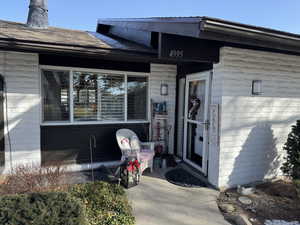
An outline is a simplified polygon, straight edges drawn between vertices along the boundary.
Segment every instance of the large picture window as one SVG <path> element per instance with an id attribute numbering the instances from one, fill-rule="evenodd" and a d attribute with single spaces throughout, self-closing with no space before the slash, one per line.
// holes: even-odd
<path id="1" fill-rule="evenodd" d="M 118 122 L 135 121 L 144 121 L 148 120 L 148 77 L 140 75 L 114 74 L 110 73 L 75 71 L 58 71 L 42 70 L 43 106 L 43 122 L 61 122 L 65 121 L 70 122 L 99 122 L 114 121 Z"/>

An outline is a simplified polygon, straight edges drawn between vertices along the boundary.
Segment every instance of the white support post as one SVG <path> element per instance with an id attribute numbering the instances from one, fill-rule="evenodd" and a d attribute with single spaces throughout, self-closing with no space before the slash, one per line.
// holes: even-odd
<path id="1" fill-rule="evenodd" d="M 70 84 L 69 89 L 69 99 L 70 103 L 69 101 L 70 113 L 70 122 L 73 123 L 74 119 L 74 106 L 73 91 L 73 70 L 70 70 L 69 73 L 69 81 L 70 79 L 69 86 Z"/>
<path id="2" fill-rule="evenodd" d="M 128 105 L 127 98 L 128 95 L 127 94 L 128 88 L 127 83 L 128 76 L 126 73 L 125 76 L 125 83 L 124 92 L 125 90 L 124 109 L 125 116 L 124 118 L 126 123 L 128 118 L 127 112 L 128 108 L 127 103 Z"/>

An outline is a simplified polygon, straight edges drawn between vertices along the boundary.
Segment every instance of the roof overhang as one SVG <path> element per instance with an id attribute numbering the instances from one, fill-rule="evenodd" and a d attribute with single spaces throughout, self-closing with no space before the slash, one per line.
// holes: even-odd
<path id="1" fill-rule="evenodd" d="M 148 18 L 134 19 L 136 18 L 130 19 L 99 19 L 98 22 L 97 31 L 100 31 L 102 25 L 114 26 L 118 26 L 130 29 L 141 30 L 145 31 L 165 33 L 185 36 L 194 37 L 198 38 L 200 33 L 201 17 L 189 18 L 171 18 L 165 17 L 167 18 Z"/>
<path id="2" fill-rule="evenodd" d="M 114 58 L 125 61 L 131 60 L 136 61 L 149 61 L 157 59 L 157 50 L 153 49 L 116 37 L 111 37 L 94 32 L 66 29 L 54 27 L 49 27 L 46 29 L 34 29 L 22 23 L 0 20 L 0 49 L 38 53 L 61 54 L 87 57 L 102 58 Z"/>
<path id="3" fill-rule="evenodd" d="M 111 49 L 88 46 L 84 46 L 68 44 L 63 44 L 43 42 L 39 42 L 27 40 L 7 39 L 0 39 L 0 49 L 7 50 L 29 52 L 42 53 L 62 55 L 83 56 L 94 58 L 103 58 L 123 60 L 145 62 L 157 60 L 157 53 L 136 52 L 127 50 L 115 49 Z"/>
<path id="4" fill-rule="evenodd" d="M 97 29 L 98 31 L 102 29 L 106 26 L 115 26 L 138 30 L 163 33 L 183 36 L 201 39 L 219 41 L 224 43 L 244 45 L 290 52 L 300 54 L 300 35 L 276 30 L 267 28 L 243 24 L 207 17 L 178 17 L 176 18 L 156 18 L 134 19 L 99 19 Z"/>

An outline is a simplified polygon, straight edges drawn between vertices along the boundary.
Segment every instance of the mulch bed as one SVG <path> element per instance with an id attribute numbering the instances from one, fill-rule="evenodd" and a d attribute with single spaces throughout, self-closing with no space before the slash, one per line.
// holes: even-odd
<path id="1" fill-rule="evenodd" d="M 243 214 L 252 219 L 252 224 L 257 225 L 261 225 L 267 220 L 300 221 L 300 199 L 297 193 L 296 187 L 293 183 L 289 182 L 282 181 L 278 181 L 273 183 L 267 183 L 256 186 L 255 193 L 248 196 L 252 201 L 252 205 L 245 205 L 241 203 L 238 199 L 241 195 L 237 191 L 237 189 L 231 189 L 225 192 L 221 192 L 218 199 L 218 203 L 219 207 L 223 213 L 225 218 L 229 220 L 234 216 L 239 214 Z M 232 212 L 224 211 L 224 205 L 228 205 L 233 206 L 235 210 L 229 210 Z"/>

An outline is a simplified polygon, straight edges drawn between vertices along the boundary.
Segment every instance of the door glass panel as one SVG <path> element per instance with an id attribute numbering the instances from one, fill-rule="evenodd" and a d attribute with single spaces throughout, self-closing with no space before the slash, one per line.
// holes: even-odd
<path id="1" fill-rule="evenodd" d="M 205 146 L 205 139 L 206 141 L 205 132 L 205 125 L 204 123 L 206 119 L 205 110 L 206 101 L 205 103 L 206 91 L 206 80 L 194 80 L 187 83 L 188 87 L 187 98 L 187 112 L 186 131 L 186 152 L 185 158 L 190 162 L 199 167 L 203 169 L 204 156 Z"/>
<path id="2" fill-rule="evenodd" d="M 187 145 L 186 158 L 188 159 L 195 164 L 201 167 L 202 167 L 202 163 L 204 146 L 204 137 L 203 133 L 204 129 L 204 125 L 195 123 L 188 122 L 187 125 Z"/>
<path id="3" fill-rule="evenodd" d="M 188 115 L 187 115 L 189 120 L 201 121 L 205 120 L 204 116 L 205 98 L 205 80 L 199 80 L 195 81 L 191 81 L 189 82 L 188 105 Z"/>

